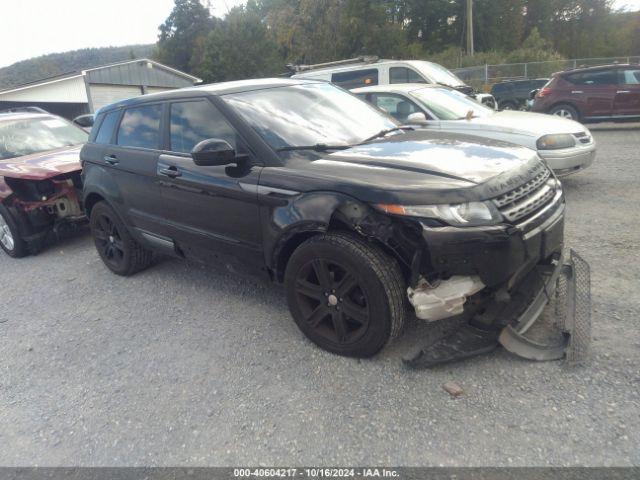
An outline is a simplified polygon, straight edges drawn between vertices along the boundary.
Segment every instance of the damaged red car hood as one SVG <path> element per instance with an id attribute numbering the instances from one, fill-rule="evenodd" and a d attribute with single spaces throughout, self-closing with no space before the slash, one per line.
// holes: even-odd
<path id="1" fill-rule="evenodd" d="M 9 159 L 5 160 L 0 160 L 0 177 L 6 177 L 19 178 L 27 180 L 42 180 L 68 173 L 81 170 L 79 155 L 82 146 L 73 146 Z"/>

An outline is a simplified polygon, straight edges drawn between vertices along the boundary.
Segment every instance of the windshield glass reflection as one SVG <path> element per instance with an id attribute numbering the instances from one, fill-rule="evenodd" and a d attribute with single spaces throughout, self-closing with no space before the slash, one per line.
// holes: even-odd
<path id="1" fill-rule="evenodd" d="M 347 92 L 328 83 L 311 83 L 231 94 L 223 96 L 265 140 L 273 149 L 321 144 L 343 146 L 359 143 L 383 130 L 394 128 L 398 125 L 395 120 Z"/>

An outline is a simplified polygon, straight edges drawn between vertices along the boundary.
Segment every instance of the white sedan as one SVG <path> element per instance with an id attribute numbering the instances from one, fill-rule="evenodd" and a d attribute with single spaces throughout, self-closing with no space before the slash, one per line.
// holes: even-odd
<path id="1" fill-rule="evenodd" d="M 416 124 L 446 132 L 467 134 L 509 142 L 534 149 L 545 160 L 558 176 L 574 173 L 591 165 L 595 157 L 596 147 L 594 139 L 588 129 L 578 122 L 550 115 L 516 111 L 495 111 L 480 104 L 471 98 L 451 88 L 435 85 L 394 84 L 353 89 L 352 93 L 384 110 L 403 124 Z"/>

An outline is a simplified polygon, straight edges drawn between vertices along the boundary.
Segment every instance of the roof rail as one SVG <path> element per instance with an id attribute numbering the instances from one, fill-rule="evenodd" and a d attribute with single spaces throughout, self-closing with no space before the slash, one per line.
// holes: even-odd
<path id="1" fill-rule="evenodd" d="M 306 71 L 314 70 L 331 67 L 362 63 L 374 63 L 379 60 L 379 56 L 360 56 L 355 58 L 341 60 L 316 64 L 306 65 L 287 64 L 286 67 L 292 75 L 298 73 Z"/>
<path id="2" fill-rule="evenodd" d="M 25 106 L 23 107 L 16 107 L 4 109 L 0 110 L 0 113 L 40 113 L 49 114 L 49 112 L 45 110 L 40 107 L 34 106 Z"/>

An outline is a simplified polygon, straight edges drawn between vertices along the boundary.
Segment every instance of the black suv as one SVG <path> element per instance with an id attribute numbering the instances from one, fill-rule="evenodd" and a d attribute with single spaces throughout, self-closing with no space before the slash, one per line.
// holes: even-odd
<path id="1" fill-rule="evenodd" d="M 517 110 L 527 107 L 527 100 L 529 100 L 532 91 L 540 88 L 546 84 L 549 79 L 529 79 L 525 80 L 511 80 L 497 83 L 492 86 L 491 94 L 495 97 L 499 110 Z"/>
<path id="2" fill-rule="evenodd" d="M 82 149 L 84 200 L 97 250 L 105 264 L 116 274 L 130 275 L 150 265 L 153 252 L 210 263 L 220 261 L 240 271 L 256 272 L 284 285 L 291 313 L 298 326 L 313 342 L 330 351 L 351 356 L 372 356 L 401 330 L 410 301 L 420 319 L 434 320 L 473 311 L 477 328 L 486 327 L 496 341 L 496 322 L 506 323 L 511 319 L 499 309 L 513 303 L 506 300 L 523 285 L 532 286 L 528 275 L 538 267 L 556 266 L 563 241 L 564 198 L 560 184 L 533 150 L 475 137 L 443 135 L 400 126 L 390 117 L 343 90 L 325 82 L 274 79 L 225 83 L 144 96 L 117 103 L 99 110 L 89 142 Z M 502 301 L 492 315 L 485 308 Z"/>

